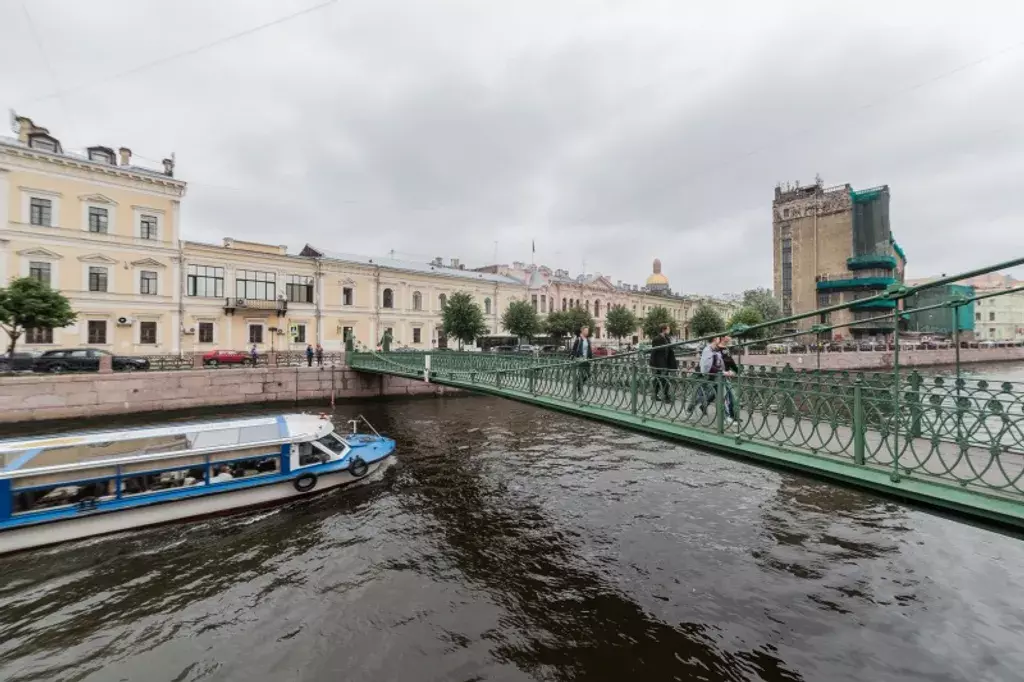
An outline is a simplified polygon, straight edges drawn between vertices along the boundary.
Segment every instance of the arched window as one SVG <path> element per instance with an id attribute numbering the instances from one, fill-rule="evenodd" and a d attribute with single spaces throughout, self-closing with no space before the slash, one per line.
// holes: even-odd
<path id="1" fill-rule="evenodd" d="M 413 292 L 413 300 L 412 298 L 413 306 L 413 310 L 419 311 L 422 310 L 422 294 L 418 291 Z"/>
<path id="2" fill-rule="evenodd" d="M 594 307 L 594 316 L 595 318 L 599 318 L 601 314 L 600 300 L 598 299 L 599 300 L 595 300 Z"/>
<path id="3" fill-rule="evenodd" d="M 586 299 L 584 306 L 584 310 L 589 313 L 590 313 L 591 309 L 590 301 Z"/>
<path id="4" fill-rule="evenodd" d="M 386 287 L 383 291 L 383 298 L 382 307 L 387 308 L 394 308 L 394 295 L 392 289 Z"/>
<path id="5" fill-rule="evenodd" d="M 443 310 L 446 304 L 447 300 L 447 298 L 445 294 L 440 294 L 439 297 L 439 307 Z"/>
<path id="6" fill-rule="evenodd" d="M 488 296 L 484 301 L 485 314 L 491 314 L 491 300 Z"/>
<path id="7" fill-rule="evenodd" d="M 567 299 L 563 297 L 562 300 L 562 311 L 566 311 L 567 309 Z"/>

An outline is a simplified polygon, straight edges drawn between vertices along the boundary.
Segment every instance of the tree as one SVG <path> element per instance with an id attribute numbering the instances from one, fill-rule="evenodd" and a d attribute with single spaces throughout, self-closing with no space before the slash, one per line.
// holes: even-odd
<path id="1" fill-rule="evenodd" d="M 765 321 L 761 313 L 756 307 L 744 306 L 733 315 L 730 319 L 728 325 L 730 329 L 738 325 L 754 326 L 761 324 Z M 763 338 L 767 332 L 767 328 L 758 328 L 745 333 L 737 333 L 737 337 L 751 340 L 755 340 Z"/>
<path id="2" fill-rule="evenodd" d="M 471 343 L 478 337 L 486 334 L 488 330 L 481 307 L 473 301 L 472 296 L 466 292 L 455 292 L 447 299 L 442 312 L 442 333 L 447 337 L 455 337 L 459 342 L 460 351 L 465 343 Z"/>
<path id="3" fill-rule="evenodd" d="M 501 323 L 506 330 L 520 339 L 524 338 L 531 340 L 541 330 L 541 322 L 536 311 L 531 303 L 527 301 L 513 301 L 502 316 Z"/>
<path id="4" fill-rule="evenodd" d="M 625 305 L 614 305 L 608 310 L 606 320 L 606 327 L 608 335 L 619 340 L 620 346 L 622 338 L 630 335 L 636 330 L 639 325 L 636 317 Z"/>
<path id="5" fill-rule="evenodd" d="M 544 329 L 550 336 L 561 339 L 565 336 L 576 334 L 582 326 L 587 326 L 593 329 L 595 325 L 594 320 L 590 313 L 582 308 L 575 307 L 564 311 L 557 311 L 550 313 L 544 322 Z"/>
<path id="6" fill-rule="evenodd" d="M 726 327 L 722 317 L 716 310 L 706 303 L 702 303 L 693 314 L 690 321 L 690 329 L 692 336 L 697 338 L 704 337 L 716 332 L 721 332 L 725 331 Z"/>
<path id="7" fill-rule="evenodd" d="M 743 306 L 747 308 L 754 308 L 761 316 L 763 322 L 769 322 L 783 317 L 781 307 L 778 302 L 774 297 L 771 291 L 763 288 L 757 288 L 744 291 L 743 296 Z"/>
<path id="8" fill-rule="evenodd" d="M 13 355 L 18 338 L 29 328 L 51 329 L 64 327 L 73 323 L 77 317 L 66 298 L 59 292 L 31 277 L 14 278 L 6 288 L 0 288 L 0 324 L 10 339 L 8 350 Z"/>
<path id="9" fill-rule="evenodd" d="M 678 323 L 674 320 L 669 312 L 665 307 L 659 306 L 654 306 L 648 312 L 642 321 L 643 330 L 646 337 L 652 339 L 661 333 L 661 328 L 663 324 L 669 324 L 671 335 L 677 335 L 679 330 Z"/>

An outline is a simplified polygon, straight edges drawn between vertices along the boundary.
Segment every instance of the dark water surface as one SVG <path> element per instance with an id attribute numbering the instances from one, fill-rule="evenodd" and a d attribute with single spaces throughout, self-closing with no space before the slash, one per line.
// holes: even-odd
<path id="1" fill-rule="evenodd" d="M 829 484 L 761 468 L 596 423 L 490 397 L 343 404 L 337 411 L 337 423 L 360 412 L 399 441 L 399 461 L 372 484 L 272 510 L 135 532 L 0 559 L 0 679 L 8 681 L 357 681 L 595 680 L 648 682 L 661 680 L 1006 681 L 1024 677 L 1024 542 Z"/>

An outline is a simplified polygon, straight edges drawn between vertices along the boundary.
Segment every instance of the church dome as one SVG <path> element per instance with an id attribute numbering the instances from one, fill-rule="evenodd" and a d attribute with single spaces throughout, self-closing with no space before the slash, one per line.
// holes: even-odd
<path id="1" fill-rule="evenodd" d="M 647 287 L 667 287 L 669 283 L 668 278 L 661 273 L 662 267 L 660 259 L 656 258 L 653 263 L 653 273 L 647 278 L 646 283 Z"/>

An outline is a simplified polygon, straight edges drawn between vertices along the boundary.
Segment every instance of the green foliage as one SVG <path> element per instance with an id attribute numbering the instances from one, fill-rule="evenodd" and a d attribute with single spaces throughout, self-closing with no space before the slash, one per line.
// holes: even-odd
<path id="1" fill-rule="evenodd" d="M 606 329 L 609 336 L 620 340 L 624 337 L 630 336 L 637 328 L 639 324 L 635 315 L 625 305 L 615 305 L 608 310 L 606 318 Z"/>
<path id="2" fill-rule="evenodd" d="M 731 329 L 737 325 L 745 325 L 750 327 L 761 324 L 765 321 L 763 315 L 757 308 L 745 306 L 732 315 L 727 326 Z M 737 338 L 742 338 L 748 340 L 755 340 L 763 338 L 767 332 L 767 328 L 759 328 L 740 334 L 736 334 Z"/>
<path id="3" fill-rule="evenodd" d="M 769 322 L 781 318 L 782 314 L 781 306 L 774 297 L 771 291 L 763 288 L 746 290 L 743 294 L 743 306 L 746 308 L 752 308 L 760 314 L 763 322 Z"/>
<path id="4" fill-rule="evenodd" d="M 472 296 L 466 292 L 455 292 L 447 299 L 442 312 L 442 332 L 445 336 L 458 339 L 460 351 L 465 343 L 471 343 L 478 337 L 486 334 L 488 330 L 481 307 L 473 301 Z"/>
<path id="5" fill-rule="evenodd" d="M 10 340 L 8 351 L 13 354 L 18 339 L 26 329 L 33 328 L 51 329 L 64 327 L 73 323 L 77 317 L 70 305 L 69 300 L 59 292 L 31 277 L 23 277 L 12 280 L 6 288 L 0 288 L 0 326 L 8 335 Z"/>
<path id="6" fill-rule="evenodd" d="M 661 333 L 661 326 L 669 323 L 671 335 L 678 335 L 679 329 L 679 325 L 672 317 L 667 308 L 660 306 L 655 306 L 651 308 L 643 319 L 642 323 L 644 334 L 647 338 L 653 339 Z"/>
<path id="7" fill-rule="evenodd" d="M 531 340 L 542 329 L 541 321 L 531 302 L 518 300 L 510 303 L 509 307 L 502 316 L 501 321 L 504 328 L 511 334 L 521 339 L 525 338 Z"/>
<path id="8" fill-rule="evenodd" d="M 549 314 L 544 322 L 543 328 L 551 337 L 560 338 L 570 335 L 575 335 L 582 326 L 588 326 L 593 330 L 595 323 L 593 318 L 587 310 L 578 307 L 563 311 L 556 311 Z"/>
<path id="9" fill-rule="evenodd" d="M 720 314 L 708 304 L 704 303 L 699 306 L 691 318 L 690 323 L 690 328 L 691 336 L 695 338 L 705 337 L 716 332 L 723 332 L 726 328 L 725 322 Z"/>

